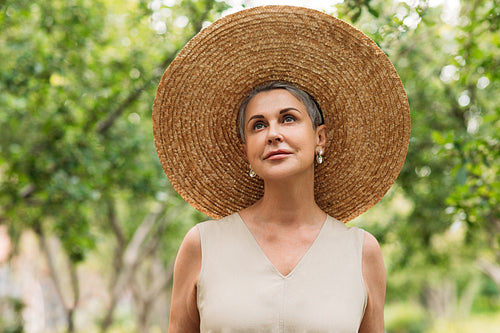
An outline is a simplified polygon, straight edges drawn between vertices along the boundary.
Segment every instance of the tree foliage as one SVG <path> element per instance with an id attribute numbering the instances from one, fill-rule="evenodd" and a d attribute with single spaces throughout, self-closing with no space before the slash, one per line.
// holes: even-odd
<path id="1" fill-rule="evenodd" d="M 2 4 L 0 20 L 0 67 L 0 127 L 0 215 L 3 223 L 8 223 L 14 240 L 28 228 L 38 235 L 62 303 L 66 311 L 68 331 L 74 330 L 73 314 L 78 305 L 79 289 L 75 265 L 85 262 L 90 251 L 104 249 L 100 243 L 104 239 L 115 243 L 108 259 L 114 268 L 108 271 L 111 297 L 102 328 L 111 325 L 114 308 L 125 287 L 132 283 L 141 265 L 153 253 L 168 270 L 181 234 L 195 221 L 204 217 L 190 209 L 183 213 L 177 208 L 186 206 L 172 190 L 161 169 L 153 144 L 151 129 L 151 108 L 156 86 L 164 69 L 190 37 L 200 30 L 205 22 L 213 20 L 226 5 L 212 1 L 185 1 L 167 8 L 159 2 L 61 0 L 62 1 L 7 1 Z M 52 237 L 60 241 L 67 257 L 73 287 L 69 296 L 60 285 L 62 269 L 50 264 L 55 260 L 49 244 Z M 168 272 L 161 288 L 168 288 Z"/>

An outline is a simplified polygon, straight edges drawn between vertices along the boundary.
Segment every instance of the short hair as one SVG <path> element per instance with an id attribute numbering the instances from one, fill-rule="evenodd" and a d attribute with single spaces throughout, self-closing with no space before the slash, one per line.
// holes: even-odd
<path id="1" fill-rule="evenodd" d="M 311 120 L 314 129 L 323 124 L 324 124 L 323 114 L 318 104 L 312 96 L 306 92 L 288 83 L 282 82 L 272 82 L 257 87 L 252 90 L 243 101 L 239 109 L 238 114 L 239 135 L 243 143 L 245 143 L 245 119 L 246 109 L 249 103 L 258 93 L 278 89 L 283 89 L 289 92 L 304 104 Z"/>

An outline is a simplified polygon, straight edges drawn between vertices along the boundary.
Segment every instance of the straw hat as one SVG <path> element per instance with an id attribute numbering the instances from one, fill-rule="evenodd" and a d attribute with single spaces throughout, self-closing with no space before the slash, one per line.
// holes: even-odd
<path id="1" fill-rule="evenodd" d="M 204 29 L 185 46 L 164 73 L 158 88 L 153 108 L 153 129 L 156 148 L 164 170 L 176 191 L 195 208 L 213 218 L 221 218 L 251 205 L 263 195 L 262 179 L 248 177 L 248 163 L 242 151 L 237 126 L 237 112 L 242 101 L 254 87 L 273 81 L 288 82 L 311 94 L 321 107 L 328 130 L 328 137 L 323 164 L 317 166 L 315 173 L 315 194 L 318 205 L 331 216 L 345 222 L 359 215 L 378 202 L 392 185 L 401 169 L 407 152 L 410 134 L 410 118 L 408 102 L 400 79 L 390 61 L 372 40 L 351 25 L 324 13 L 311 9 L 288 6 L 265 6 L 248 9 L 223 17 Z"/>

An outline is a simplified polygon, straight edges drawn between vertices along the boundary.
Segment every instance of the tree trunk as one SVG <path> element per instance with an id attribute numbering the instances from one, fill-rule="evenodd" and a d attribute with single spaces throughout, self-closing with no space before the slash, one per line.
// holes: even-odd
<path id="1" fill-rule="evenodd" d="M 457 296 L 456 286 L 454 282 L 450 280 L 445 280 L 441 285 L 437 286 L 427 286 L 424 293 L 425 301 L 426 305 L 429 310 L 435 317 L 440 318 L 451 318 L 454 311 L 452 310 L 457 308 Z"/>
<path id="2" fill-rule="evenodd" d="M 67 268 L 69 275 L 72 301 L 68 300 L 64 292 L 60 274 L 62 274 L 62 270 L 56 268 L 56 266 L 53 252 L 50 248 L 49 241 L 46 236 L 40 224 L 34 229 L 39 238 L 41 250 L 46 260 L 49 271 L 50 277 L 54 285 L 56 292 L 64 311 L 66 318 L 67 332 L 71 333 L 75 331 L 74 318 L 74 314 L 76 310 L 79 298 L 79 282 L 75 264 L 65 256 Z"/>
<path id="3" fill-rule="evenodd" d="M 498 289 L 500 290 L 500 267 L 497 263 L 493 263 L 484 259 L 478 259 L 476 263 L 480 270 L 492 279 L 495 283 Z"/>
<path id="4" fill-rule="evenodd" d="M 123 255 L 121 262 L 121 266 L 115 282 L 111 285 L 110 298 L 106 309 L 106 313 L 103 321 L 101 325 L 101 332 L 105 332 L 112 324 L 114 311 L 118 301 L 122 293 L 130 282 L 133 276 L 135 271 L 143 258 L 144 244 L 150 233 L 154 227 L 166 207 L 159 205 L 158 204 L 146 217 L 136 230 Z"/>

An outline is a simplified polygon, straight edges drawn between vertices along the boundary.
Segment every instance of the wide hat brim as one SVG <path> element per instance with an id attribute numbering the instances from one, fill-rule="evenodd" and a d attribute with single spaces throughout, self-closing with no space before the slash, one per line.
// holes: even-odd
<path id="1" fill-rule="evenodd" d="M 410 134 L 410 115 L 406 94 L 398 74 L 385 54 L 372 40 L 351 25 L 329 15 L 312 9 L 288 6 L 265 6 L 243 10 L 219 19 L 196 35 L 181 51 L 165 72 L 159 85 L 153 107 L 153 128 L 155 144 L 163 168 L 175 190 L 196 209 L 215 219 L 229 215 L 251 205 L 263 195 L 263 182 L 258 178 L 249 178 L 248 163 L 242 151 L 237 126 L 237 112 L 242 101 L 253 88 L 269 82 L 278 81 L 291 83 L 312 95 L 321 107 L 328 130 L 328 139 L 322 164 L 315 168 L 315 197 L 318 204 L 325 212 L 337 219 L 346 222 L 356 217 L 378 202 L 393 184 L 402 167 L 407 152 Z"/>

